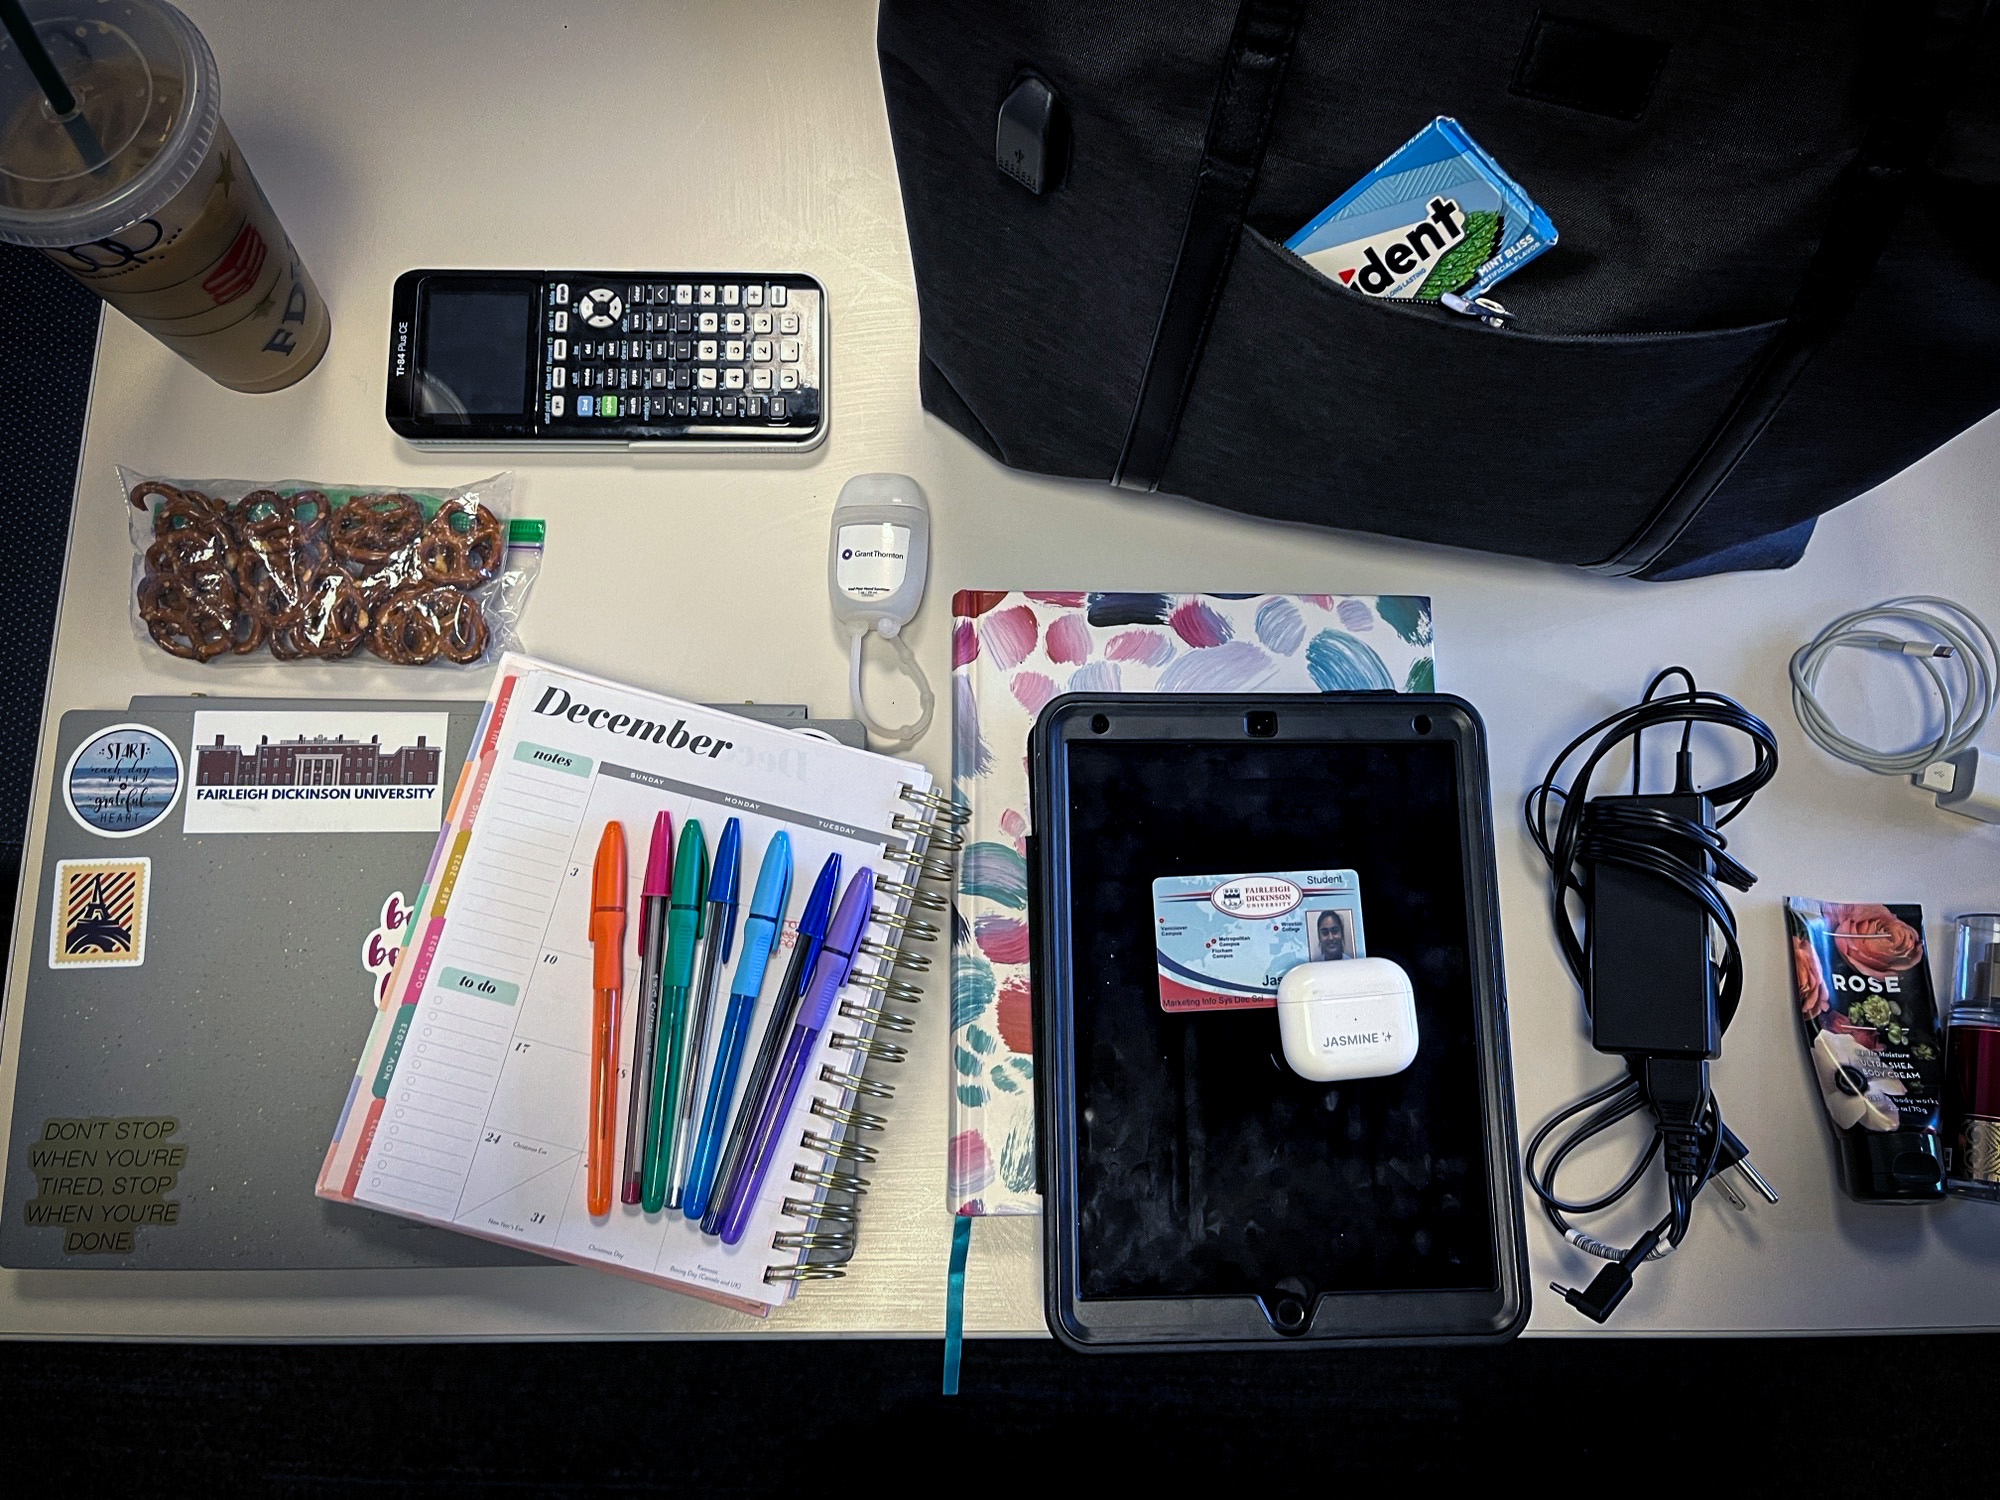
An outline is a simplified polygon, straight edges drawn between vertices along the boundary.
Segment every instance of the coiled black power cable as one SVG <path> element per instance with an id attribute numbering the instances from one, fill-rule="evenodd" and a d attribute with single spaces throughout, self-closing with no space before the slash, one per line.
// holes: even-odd
<path id="1" fill-rule="evenodd" d="M 1760 718 L 1726 695 L 1700 690 L 1688 668 L 1672 667 L 1654 677 L 1641 701 L 1592 725 L 1568 744 L 1525 800 L 1527 829 L 1551 869 L 1551 915 L 1562 954 L 1590 1009 L 1590 871 L 1614 864 L 1665 883 L 1701 907 L 1720 941 L 1715 966 L 1717 1022 L 1725 1032 L 1741 1001 L 1743 974 L 1735 918 L 1720 887 L 1748 890 L 1756 877 L 1728 854 L 1721 831 L 1777 773 L 1776 737 Z M 1628 1290 L 1635 1265 L 1668 1254 L 1687 1234 L 1694 1200 L 1720 1169 L 1739 1165 L 1767 1198 L 1775 1195 L 1747 1163 L 1747 1150 L 1728 1129 L 1707 1084 L 1706 1062 L 1631 1057 L 1625 1072 L 1558 1112 L 1537 1131 L 1525 1151 L 1526 1177 L 1554 1227 L 1575 1247 L 1612 1262 L 1583 1292 L 1555 1287 L 1572 1304 L 1601 1323 Z M 1716 810 L 1714 826 L 1662 809 L 1590 798 L 1591 783 L 1603 759 L 1630 741 L 1633 795 L 1640 791 L 1644 733 L 1677 724 L 1683 729 L 1676 757 L 1675 793 L 1703 791 Z M 1640 1156 L 1611 1188 L 1585 1201 L 1566 1200 L 1555 1183 L 1564 1161 L 1587 1141 L 1642 1110 L 1652 1111 L 1655 1129 Z M 1669 1211 L 1631 1247 L 1615 1247 L 1578 1229 L 1570 1220 L 1609 1209 L 1633 1190 L 1657 1158 L 1664 1160 Z M 1704 790 L 1694 784 L 1692 734 L 1697 723 L 1736 731 L 1748 740 L 1754 757 L 1749 772 Z M 1564 768 L 1588 743 L 1592 746 L 1565 787 Z M 1678 676 L 1687 686 L 1682 692 L 1656 697 L 1663 684 Z M 1571 1124 L 1542 1161 L 1552 1135 Z"/>

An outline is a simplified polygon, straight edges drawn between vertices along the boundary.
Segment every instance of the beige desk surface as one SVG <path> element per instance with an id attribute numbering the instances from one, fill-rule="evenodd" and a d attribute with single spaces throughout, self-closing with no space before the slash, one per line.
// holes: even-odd
<path id="1" fill-rule="evenodd" d="M 1518 798 L 1572 732 L 1634 697 L 1657 667 L 1678 661 L 1767 716 L 1783 741 L 1783 772 L 1732 831 L 1732 850 L 1764 878 L 1737 906 L 1747 949 L 1748 995 L 1714 1076 L 1730 1118 L 1784 1198 L 1741 1215 L 1705 1196 L 1687 1247 L 1643 1277 L 1613 1326 L 1622 1333 L 2000 1327 L 2000 1210 L 1959 1202 L 1918 1210 L 1856 1207 L 1838 1193 L 1831 1147 L 1792 1022 L 1779 901 L 1786 893 L 1924 902 L 1938 946 L 1955 911 L 2000 908 L 2000 833 L 1936 812 L 1911 788 L 1830 762 L 1802 739 L 1786 703 L 1787 654 L 1836 612 L 1897 593 L 1943 593 L 2000 620 L 2000 532 L 1990 499 L 2000 424 L 1991 420 L 1827 521 L 1797 569 L 1664 586 L 1612 582 L 1539 565 L 1252 522 L 1179 501 L 1013 475 L 920 411 L 916 387 L 916 306 L 866 0 L 762 5 L 619 3 L 185 0 L 221 62 L 226 116 L 334 309 L 333 346 L 317 373 L 284 394 L 244 397 L 208 383 L 115 314 L 105 319 L 41 742 L 45 761 L 61 712 L 165 692 L 472 695 L 487 679 L 359 667 L 200 669 L 135 643 L 127 622 L 128 551 L 113 466 L 176 474 L 447 484 L 512 466 L 525 512 L 549 519 L 549 546 L 526 634 L 538 654 L 699 700 L 844 701 L 844 654 L 825 605 L 828 507 L 854 472 L 907 471 L 925 487 L 936 517 L 930 595 L 911 637 L 938 686 L 948 673 L 949 596 L 956 587 L 1428 592 L 1435 600 L 1441 687 L 1473 700 L 1489 727 L 1519 1114 L 1525 1129 L 1604 1076 L 1549 933 L 1542 871 L 1519 825 Z M 827 285 L 833 326 L 832 436 L 812 457 L 788 461 L 420 453 L 394 439 L 380 415 L 389 294 L 395 275 L 413 266 L 800 267 Z M 630 1281 L 574 1268 L 348 1273 L 0 1272 L 0 1332 L 28 1335 L 272 1338 L 939 1333 L 950 1222 L 944 1207 L 947 1016 L 935 980 L 850 1277 L 810 1289 L 766 1325 Z M 1040 1333 L 1038 1220 L 976 1224 L 967 1323 L 974 1332 Z M 36 920 L 46 766 L 41 766 L 6 993 L 0 1129 L 9 1116 L 29 925 Z M 1544 1287 L 1592 1270 L 1530 1213 L 1535 1332 L 1587 1331 Z M 1841 678 L 1858 726 L 1891 737 L 1915 695 L 1858 689 L 1859 670 Z M 943 712 L 919 753 L 941 772 L 949 760 Z M 908 706 L 883 679 L 887 711 Z"/>

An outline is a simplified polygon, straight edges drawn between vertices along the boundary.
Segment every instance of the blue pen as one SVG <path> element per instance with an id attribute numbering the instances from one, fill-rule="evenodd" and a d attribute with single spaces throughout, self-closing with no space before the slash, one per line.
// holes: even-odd
<path id="1" fill-rule="evenodd" d="M 697 1108 L 715 992 L 723 966 L 730 958 L 738 903 L 741 836 L 740 821 L 733 816 L 727 820 L 715 854 L 704 913 L 699 975 L 689 996 L 685 1027 L 685 1059 L 669 1157 L 667 1208 L 679 1207 L 683 1197 L 698 1118 Z"/>
<path id="2" fill-rule="evenodd" d="M 723 1134 L 752 1017 L 789 896 L 792 868 L 788 834 L 776 832 L 766 849 L 744 927 L 743 942 L 731 986 L 725 1020 L 682 1207 L 687 1219 L 702 1220 L 719 1162 Z"/>
<path id="3" fill-rule="evenodd" d="M 758 1115 L 750 1145 L 727 1192 L 719 1229 L 723 1244 L 733 1245 L 741 1242 L 767 1174 L 783 1146 L 783 1134 L 838 993 L 847 981 L 854 955 L 871 915 L 873 873 L 865 866 L 851 878 L 828 929 L 812 977 L 802 995 L 784 1053 Z"/>
<path id="4" fill-rule="evenodd" d="M 832 913 L 842 867 L 841 857 L 837 852 L 826 859 L 795 929 L 791 959 L 781 980 L 763 1038 L 745 1084 L 720 1168 L 714 1176 L 702 1228 L 704 1235 L 717 1235 L 727 1192 L 747 1151 L 755 1120 L 778 1064 L 798 997 L 813 971 Z"/>

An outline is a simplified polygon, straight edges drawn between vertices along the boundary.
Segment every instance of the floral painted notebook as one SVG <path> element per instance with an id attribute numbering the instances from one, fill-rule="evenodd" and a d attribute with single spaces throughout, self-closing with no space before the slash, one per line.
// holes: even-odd
<path id="1" fill-rule="evenodd" d="M 1051 698 L 1068 691 L 1191 692 L 1434 691 L 1431 603 L 1423 596 L 1141 594 L 960 591 L 953 600 L 953 788 L 971 814 L 954 906 L 949 1193 L 954 1213 L 973 1216 L 1040 1212 L 1035 1185 L 1025 840 L 1029 825 L 1026 747 L 1035 716 Z"/>

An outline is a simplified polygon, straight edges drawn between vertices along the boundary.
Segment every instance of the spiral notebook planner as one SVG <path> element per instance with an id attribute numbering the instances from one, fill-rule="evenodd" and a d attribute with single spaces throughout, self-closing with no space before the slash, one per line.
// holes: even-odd
<path id="1" fill-rule="evenodd" d="M 320 1194 L 643 1278 L 759 1314 L 784 1302 L 801 1281 L 838 1276 L 856 1252 L 869 1166 L 877 1157 L 893 1086 L 881 1076 L 904 1058 L 930 956 L 913 946 L 938 940 L 960 816 L 922 768 L 518 657 L 504 658 L 421 895 L 403 955 L 372 1029 L 319 1179 Z M 851 972 L 816 1046 L 740 1243 L 726 1246 L 677 1211 L 614 1203 L 608 1216 L 588 1214 L 585 1179 L 592 987 L 588 924 L 592 851 L 609 820 L 642 840 L 659 811 L 715 829 L 738 819 L 746 865 L 783 829 L 798 870 L 811 871 L 836 852 L 850 871 L 869 866 L 878 883 Z M 620 1096 L 628 1089 L 637 1018 L 638 953 L 628 943 L 624 1011 L 618 1018 Z M 808 882 L 796 880 L 779 944 L 790 948 Z M 750 1027 L 761 1036 L 778 1004 L 777 985 L 766 984 Z M 704 1073 L 713 1062 L 714 1038 L 689 1062 Z M 633 864 L 627 908 L 640 910 L 639 867 Z M 626 1112 L 621 1105 L 613 1160 L 623 1157 Z"/>

